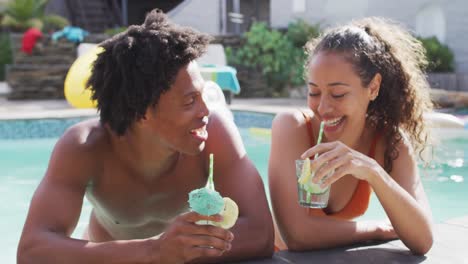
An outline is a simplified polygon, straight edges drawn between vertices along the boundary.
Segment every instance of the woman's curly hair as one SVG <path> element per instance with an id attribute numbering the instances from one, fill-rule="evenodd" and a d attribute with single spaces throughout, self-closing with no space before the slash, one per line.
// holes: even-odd
<path id="1" fill-rule="evenodd" d="M 157 104 L 161 94 L 167 91 L 174 82 L 177 74 L 180 69 L 191 61 L 199 57 L 204 53 L 211 38 L 207 35 L 196 31 L 188 27 L 182 27 L 170 22 L 160 10 L 156 9 L 150 12 L 142 25 L 132 25 L 125 31 L 105 41 L 100 46 L 105 50 L 98 55 L 93 65 L 92 73 L 86 85 L 92 92 L 92 99 L 97 101 L 97 107 L 100 113 L 101 123 L 109 125 L 111 129 L 119 135 L 123 135 L 132 124 L 144 117 L 147 108 Z"/>
<path id="2" fill-rule="evenodd" d="M 431 110 L 433 106 L 429 93 L 429 87 L 424 70 L 427 65 L 424 48 L 420 42 L 401 26 L 392 21 L 381 18 L 372 17 L 354 21 L 344 26 L 333 28 L 325 32 L 319 37 L 308 42 L 305 47 L 308 58 L 304 66 L 307 68 L 313 56 L 318 53 L 324 51 L 336 52 L 342 54 L 352 65 L 355 71 L 360 76 L 363 87 L 367 87 L 375 75 L 380 72 L 382 79 L 379 94 L 376 99 L 370 102 L 367 112 L 368 121 L 379 131 L 383 132 L 387 143 L 384 155 L 384 167 L 389 173 L 392 169 L 392 163 L 398 156 L 397 144 L 401 141 L 404 134 L 408 136 L 413 148 L 421 154 L 426 145 L 429 135 L 429 131 L 423 117 L 424 113 Z"/>

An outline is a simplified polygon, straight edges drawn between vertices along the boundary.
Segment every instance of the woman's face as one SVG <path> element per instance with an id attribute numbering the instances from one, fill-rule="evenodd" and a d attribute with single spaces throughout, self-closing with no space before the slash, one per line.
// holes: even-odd
<path id="1" fill-rule="evenodd" d="M 378 85 L 373 85 L 375 80 L 372 81 L 368 88 L 362 86 L 361 79 L 354 71 L 351 64 L 347 62 L 343 55 L 339 53 L 327 52 L 320 52 L 311 59 L 308 69 L 308 77 L 307 82 L 309 91 L 308 98 L 308 105 L 313 111 L 317 120 L 325 122 L 324 131 L 324 135 L 328 141 L 332 141 L 339 140 L 351 147 L 355 146 L 359 141 L 364 130 L 366 119 L 366 113 L 370 100 L 375 97 L 378 92 Z"/>

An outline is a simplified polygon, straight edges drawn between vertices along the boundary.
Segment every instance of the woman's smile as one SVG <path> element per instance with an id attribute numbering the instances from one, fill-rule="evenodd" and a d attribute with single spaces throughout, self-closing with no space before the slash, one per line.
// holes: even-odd
<path id="1" fill-rule="evenodd" d="M 338 132 L 342 128 L 346 119 L 344 116 L 341 116 L 341 117 L 325 119 L 323 119 L 324 125 L 324 132 L 329 135 Z M 327 138 L 330 138 L 330 136 L 327 136 Z"/>

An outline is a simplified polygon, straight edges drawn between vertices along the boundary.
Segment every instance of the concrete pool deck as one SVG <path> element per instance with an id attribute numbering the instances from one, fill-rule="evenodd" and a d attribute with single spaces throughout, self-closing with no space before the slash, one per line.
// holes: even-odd
<path id="1" fill-rule="evenodd" d="M 77 109 L 70 106 L 66 100 L 26 100 L 12 101 L 2 97 L 0 97 L 0 119 L 9 119 L 44 118 L 49 117 L 54 118 L 67 117 L 90 116 L 97 115 L 95 109 Z M 276 113 L 285 110 L 296 108 L 303 108 L 307 107 L 304 100 L 294 99 L 239 99 L 236 98 L 229 107 L 233 110 L 239 110 L 260 112 L 269 113 Z"/>
<path id="2" fill-rule="evenodd" d="M 70 106 L 66 100 L 24 100 L 12 101 L 2 97 L 0 97 L 0 120 L 9 119 L 21 119 L 52 118 L 90 116 L 96 116 L 96 109 L 77 109 Z M 236 98 L 229 107 L 233 110 L 238 110 L 259 112 L 268 113 L 275 113 L 290 109 L 307 108 L 305 100 L 284 98 L 278 99 L 269 99 L 265 98 L 255 99 L 238 99 Z"/>
<path id="3" fill-rule="evenodd" d="M 400 263 L 468 263 L 466 250 L 468 243 L 468 216 L 462 217 L 435 224 L 435 236 L 433 248 L 424 256 L 413 256 L 399 239 L 384 243 L 365 243 L 347 247 L 297 253 L 285 251 L 278 252 L 270 259 L 239 262 L 244 264 L 283 263 Z M 4 98 L 0 97 L 0 120 L 16 119 L 59 118 L 91 116 L 97 116 L 95 109 L 74 109 L 64 100 L 16 101 L 9 101 Z M 231 110 L 238 110 L 271 113 L 275 113 L 287 110 L 307 107 L 305 101 L 297 99 L 241 99 L 235 98 L 230 106 Z"/>
<path id="4" fill-rule="evenodd" d="M 352 246 L 323 250 L 303 252 L 296 252 L 282 251 L 275 253 L 271 259 L 266 259 L 251 261 L 237 262 L 241 264 L 289 264 L 293 263 L 297 264 L 320 263 L 343 263 L 350 264 L 373 263 L 425 263 L 436 264 L 449 263 L 453 264 L 457 263 L 468 263 L 466 248 L 468 241 L 468 216 L 440 224 L 436 224 L 434 230 L 434 243 L 430 251 L 425 256 L 417 256 L 412 254 L 404 245 L 400 240 L 396 240 L 384 243 L 373 242 L 363 243 Z"/>

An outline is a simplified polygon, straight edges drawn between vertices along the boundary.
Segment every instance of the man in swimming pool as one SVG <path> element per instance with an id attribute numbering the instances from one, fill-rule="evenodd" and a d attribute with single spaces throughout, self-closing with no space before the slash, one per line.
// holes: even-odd
<path id="1" fill-rule="evenodd" d="M 88 83 L 98 104 L 100 119 L 81 122 L 67 130 L 55 146 L 46 174 L 34 194 L 18 248 L 18 263 L 158 263 L 221 262 L 257 257 L 271 256 L 273 249 L 273 232 L 271 218 L 262 182 L 256 169 L 247 156 L 239 134 L 232 120 L 214 111 L 210 111 L 202 97 L 204 82 L 194 60 L 203 53 L 209 40 L 208 36 L 187 28 L 174 25 L 160 11 L 152 10 L 141 26 L 130 26 L 128 30 L 102 43 L 104 51 L 98 56 Z M 220 215 L 207 217 L 188 210 L 188 192 L 207 184 L 209 152 L 214 154 L 214 177 L 216 188 L 222 196 L 230 197 L 239 205 L 240 214 L 237 223 L 230 231 L 218 227 L 194 224 L 200 220 L 221 221 Z M 93 207 L 87 231 L 83 240 L 70 238 L 78 221 L 85 194 Z"/>

